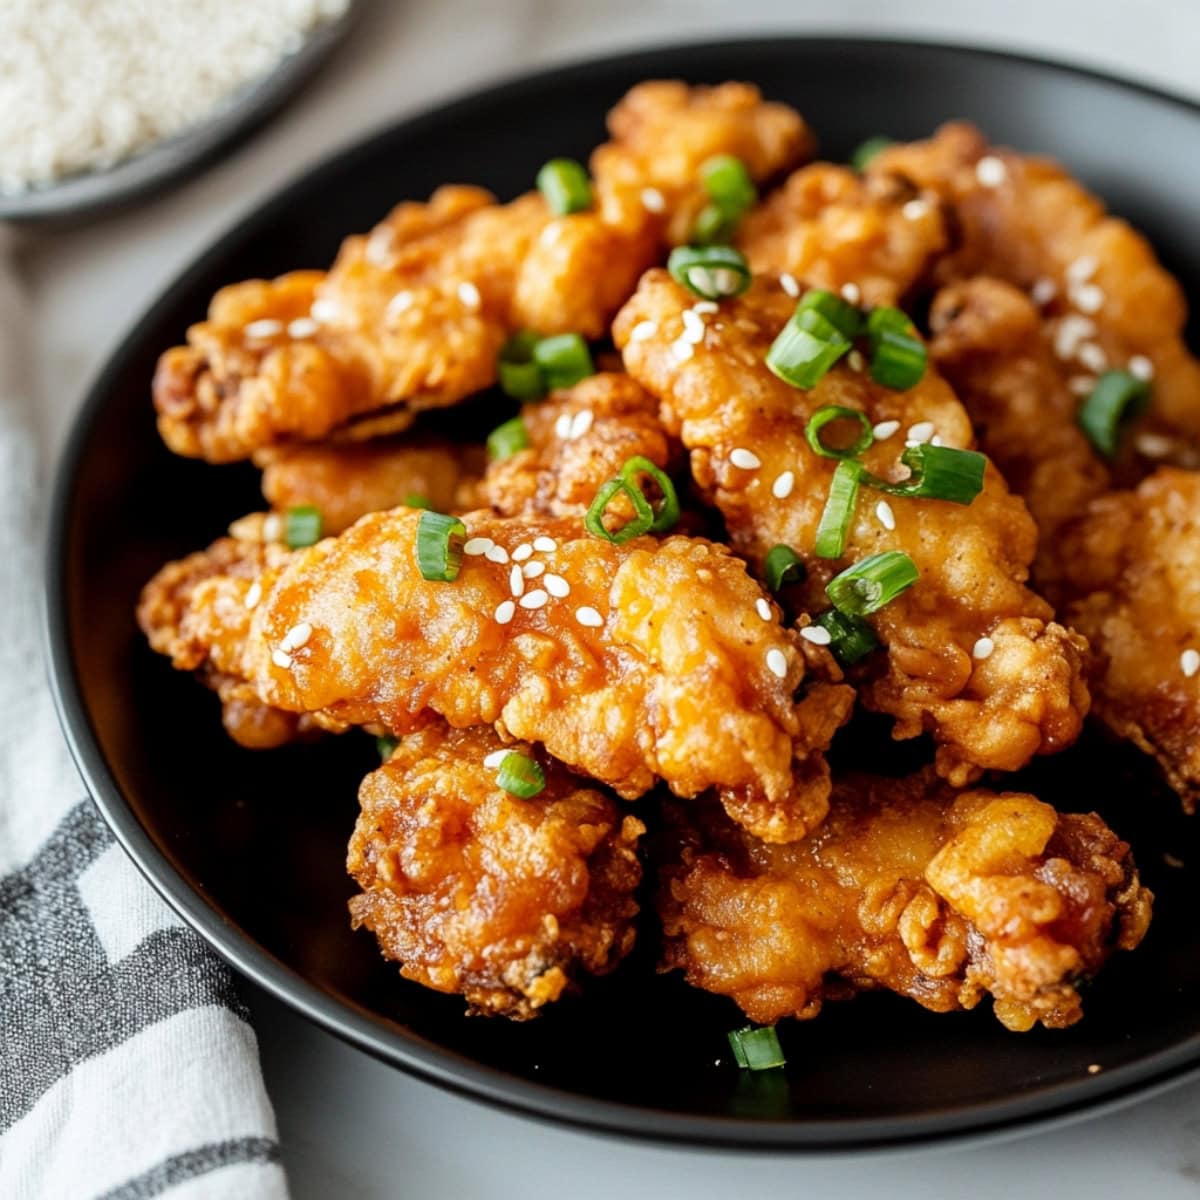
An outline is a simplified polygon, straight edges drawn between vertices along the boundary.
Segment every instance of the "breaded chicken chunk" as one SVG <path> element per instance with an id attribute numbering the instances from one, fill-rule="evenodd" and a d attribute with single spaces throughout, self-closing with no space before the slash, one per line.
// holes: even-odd
<path id="1" fill-rule="evenodd" d="M 929 731 L 938 742 L 938 771 L 957 785 L 969 782 L 986 769 L 1015 770 L 1036 754 L 1059 750 L 1076 738 L 1089 702 L 1081 674 L 1082 639 L 1052 621 L 1051 607 L 1024 585 L 1036 547 L 1036 532 L 1027 510 L 989 463 L 982 492 L 968 507 L 933 499 L 891 498 L 863 488 L 849 527 L 843 559 L 818 559 L 812 547 L 836 462 L 816 455 L 805 440 L 805 422 L 819 407 L 837 405 L 863 411 L 880 434 L 862 459 L 874 475 L 894 481 L 906 440 L 938 438 L 947 447 L 970 448 L 974 443 L 969 419 L 951 390 L 932 368 L 915 388 L 897 392 L 876 384 L 852 365 L 836 365 L 810 391 L 798 390 L 776 377 L 765 365 L 765 354 L 796 303 L 768 279 L 758 279 L 744 297 L 723 303 L 696 344 L 682 340 L 683 318 L 693 299 L 663 271 L 649 271 L 615 323 L 614 334 L 630 373 L 660 400 L 664 424 L 689 449 L 694 480 L 724 516 L 732 547 L 758 565 L 777 543 L 791 547 L 809 568 L 802 604 L 812 614 L 829 606 L 823 590 L 833 575 L 862 557 L 889 550 L 907 553 L 921 574 L 915 585 L 869 618 L 887 652 L 867 659 L 859 693 L 867 706 L 893 716 L 899 739 Z"/>
<path id="2" fill-rule="evenodd" d="M 509 749 L 528 752 L 527 746 L 506 747 L 490 729 L 453 730 L 439 722 L 405 737 L 385 764 L 365 778 L 359 793 L 361 811 L 349 848 L 347 868 L 362 890 L 349 904 L 354 925 L 373 931 L 385 956 L 399 963 L 402 976 L 439 991 L 464 995 L 471 1012 L 525 1019 L 590 977 L 610 973 L 633 946 L 638 905 L 633 894 L 642 876 L 636 848 L 644 825 L 551 760 L 544 760 L 545 788 L 530 800 L 511 795 L 498 784 L 494 758 Z"/>
<path id="3" fill-rule="evenodd" d="M 985 995 L 993 996 L 995 1016 L 1010 1030 L 1070 1026 L 1082 1016 L 1078 985 L 1097 971 L 1115 949 L 1134 949 L 1148 928 L 1152 897 L 1140 884 L 1127 847 L 1096 815 L 1059 814 L 1030 795 L 981 791 L 954 793 L 927 774 L 900 781 L 856 775 L 837 782 L 828 819 L 813 836 L 785 846 L 766 845 L 732 824 L 711 803 L 669 807 L 670 833 L 657 901 L 666 940 L 662 969 L 681 969 L 692 985 L 733 998 L 753 1021 L 769 1024 L 788 1016 L 812 1018 L 826 999 L 846 998 L 865 989 L 887 988 L 938 1012 L 975 1007 Z"/>

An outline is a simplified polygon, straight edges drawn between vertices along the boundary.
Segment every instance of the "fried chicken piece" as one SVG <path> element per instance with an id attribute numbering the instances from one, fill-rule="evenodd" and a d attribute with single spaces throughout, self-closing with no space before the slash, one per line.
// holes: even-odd
<path id="1" fill-rule="evenodd" d="M 895 174 L 864 176 L 847 168 L 827 163 L 815 163 L 800 169 L 743 219 L 736 241 L 755 272 L 787 273 L 807 285 L 850 294 L 868 305 L 896 305 L 927 276 L 936 258 L 947 246 L 946 224 L 936 197 L 920 191 Z"/>
<path id="2" fill-rule="evenodd" d="M 938 1012 L 972 1008 L 990 993 L 997 1018 L 1011 1030 L 1068 1027 L 1082 1016 L 1078 984 L 1095 973 L 1115 949 L 1134 949 L 1147 929 L 1153 896 L 1140 885 L 1128 848 L 1096 815 L 1060 814 L 1028 794 L 949 790 L 926 773 L 902 781 L 853 775 L 835 785 L 830 814 L 815 835 L 785 846 L 769 846 L 731 824 L 712 803 L 669 807 L 671 836 L 657 901 L 666 939 L 661 969 L 682 969 L 690 984 L 734 999 L 753 1021 L 770 1024 L 783 1017 L 812 1018 L 826 1001 L 877 988 L 889 989 Z"/>
<path id="3" fill-rule="evenodd" d="M 440 187 L 427 204 L 403 202 L 368 235 L 347 238 L 330 273 L 306 271 L 226 287 L 215 296 L 207 320 L 189 329 L 187 345 L 166 351 L 155 374 L 154 395 L 162 437 L 176 453 L 221 462 L 243 458 L 264 447 L 352 432 L 372 436 L 401 429 L 422 409 L 447 406 L 495 382 L 497 353 L 509 335 L 520 329 L 600 337 L 642 270 L 655 259 L 666 223 L 696 208 L 702 161 L 719 152 L 738 154 L 758 179 L 794 164 L 807 142 L 803 121 L 788 108 L 763 103 L 756 90 L 743 85 L 690 89 L 682 84 L 650 84 L 634 90 L 612 114 L 615 141 L 596 151 L 596 210 L 555 217 L 537 191 L 501 206 L 483 189 L 461 186 Z"/>
<path id="4" fill-rule="evenodd" d="M 624 373 L 606 372 L 591 377 L 568 389 L 556 392 L 545 400 L 524 405 L 521 414 L 531 445 L 507 458 L 490 464 L 480 489 L 483 500 L 503 515 L 577 516 L 586 513 L 601 485 L 618 474 L 630 457 L 643 456 L 659 468 L 669 470 L 679 456 L 678 446 L 666 433 L 658 418 L 658 403 L 638 384 Z"/>
<path id="5" fill-rule="evenodd" d="M 773 545 L 786 544 L 802 557 L 810 572 L 800 594 L 808 612 L 826 608 L 825 584 L 848 563 L 885 550 L 903 550 L 921 571 L 917 584 L 869 618 L 887 652 L 867 660 L 859 694 L 868 707 L 894 716 L 896 738 L 934 734 L 939 772 L 955 784 L 970 782 L 984 769 L 1016 770 L 1036 754 L 1059 750 L 1076 738 L 1089 700 L 1081 675 L 1082 638 L 1053 622 L 1050 606 L 1024 586 L 1037 538 L 1028 511 L 989 464 L 982 493 L 967 507 L 936 500 L 897 497 L 881 510 L 881 496 L 864 487 L 848 532 L 843 560 L 818 559 L 811 550 L 836 463 L 814 454 L 805 440 L 805 422 L 817 408 L 832 404 L 865 411 L 873 425 L 895 421 L 897 432 L 875 441 L 862 460 L 875 475 L 895 480 L 906 431 L 939 437 L 946 446 L 968 448 L 974 443 L 970 424 L 955 395 L 931 367 L 919 385 L 905 392 L 886 390 L 849 365 L 837 365 L 810 391 L 797 390 L 775 377 L 764 364 L 767 351 L 795 302 L 766 278 L 712 317 L 701 343 L 679 354 L 682 317 L 692 298 L 662 270 L 648 272 L 613 328 L 629 372 L 659 398 L 664 425 L 690 450 L 693 479 L 724 516 L 733 547 L 758 565 Z M 637 340 L 631 330 L 646 322 Z"/>
<path id="6" fill-rule="evenodd" d="M 436 990 L 464 995 L 472 1013 L 527 1019 L 586 979 L 611 972 L 633 947 L 638 906 L 634 893 L 642 875 L 636 847 L 644 826 L 601 792 L 586 786 L 551 759 L 542 761 L 547 785 L 534 799 L 520 799 L 499 787 L 489 757 L 508 748 L 488 729 L 453 730 L 439 722 L 404 738 L 386 763 L 365 778 L 359 793 L 361 811 L 349 848 L 347 868 L 363 891 L 348 902 L 354 926 L 373 931 L 385 956 L 399 962 L 401 975 Z"/>
<path id="7" fill-rule="evenodd" d="M 463 512 L 479 507 L 478 487 L 484 466 L 482 447 L 428 438 L 418 439 L 401 438 L 354 445 L 321 443 L 263 452 L 255 461 L 263 467 L 262 492 L 274 510 L 281 512 L 296 506 L 313 505 L 321 511 L 324 534 L 339 534 L 366 513 L 395 507 L 418 497 L 438 512 Z"/>
<path id="8" fill-rule="evenodd" d="M 1091 680 L 1096 714 L 1114 732 L 1157 759 L 1190 813 L 1200 795 L 1200 586 L 1200 474 L 1164 466 L 1133 491 L 1114 492 L 1095 498 L 1084 517 L 1064 531 L 1062 554 L 1070 563 L 1078 598 L 1066 608 L 1065 617 L 1088 638 L 1096 657 Z"/>
<path id="9" fill-rule="evenodd" d="M 1183 465 L 1197 466 L 1200 437 L 1200 368 L 1181 338 L 1187 315 L 1183 290 L 1158 261 L 1146 239 L 1123 220 L 1107 214 L 1103 204 L 1053 161 L 991 146 L 975 127 L 958 122 L 945 125 L 929 140 L 893 146 L 870 160 L 867 178 L 901 175 L 918 187 L 937 194 L 951 212 L 958 236 L 952 253 L 937 266 L 937 277 L 945 283 L 984 274 L 1003 279 L 1027 291 L 1037 287 L 1052 297 L 1046 307 L 1047 334 L 1059 355 L 1081 381 L 1108 367 L 1153 371 L 1155 399 L 1137 428 L 1152 435 L 1153 457 L 1173 457 Z"/>

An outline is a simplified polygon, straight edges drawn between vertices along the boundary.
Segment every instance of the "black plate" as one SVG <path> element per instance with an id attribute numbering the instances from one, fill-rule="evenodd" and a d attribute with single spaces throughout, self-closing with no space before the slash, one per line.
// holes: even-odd
<path id="1" fill-rule="evenodd" d="M 156 356 L 202 314 L 210 294 L 224 282 L 329 262 L 345 232 L 368 229 L 400 197 L 423 197 L 441 182 L 465 178 L 514 195 L 552 153 L 583 157 L 603 135 L 603 114 L 627 87 L 646 77 L 747 78 L 801 109 L 819 130 L 825 155 L 839 159 L 869 133 L 916 138 L 951 116 L 975 118 L 998 140 L 1057 155 L 1154 237 L 1168 263 L 1200 295 L 1200 228 L 1193 217 L 1200 176 L 1200 111 L 1170 97 L 1084 71 L 980 51 L 909 44 L 781 38 L 662 49 L 567 67 L 500 86 L 414 119 L 352 148 L 299 181 L 218 242 L 152 308 L 102 374 L 84 408 L 61 470 L 51 533 L 48 640 L 62 715 L 89 787 L 117 835 L 156 887 L 223 955 L 262 986 L 341 1036 L 427 1079 L 494 1102 L 595 1129 L 680 1141 L 776 1148 L 871 1147 L 1018 1128 L 1131 1096 L 1179 1077 L 1200 1062 L 1200 931 L 1190 873 L 1164 865 L 1165 849 L 1189 861 L 1197 852 L 1195 831 L 1137 758 L 1094 737 L 1083 752 L 1039 766 L 1032 785 L 1063 808 L 1097 808 L 1131 841 L 1159 902 L 1156 923 L 1143 949 L 1118 958 L 1090 991 L 1085 1021 L 1068 1032 L 1007 1034 L 987 1011 L 939 1017 L 884 994 L 829 1008 L 818 1021 L 786 1027 L 787 1075 L 745 1076 L 730 1065 L 723 1034 L 736 1018 L 730 1003 L 651 975 L 645 957 L 527 1026 L 462 1018 L 462 1002 L 404 983 L 346 923 L 343 848 L 354 819 L 356 782 L 373 760 L 369 739 L 353 736 L 267 754 L 240 752 L 221 733 L 214 698 L 145 649 L 131 618 L 139 587 L 164 560 L 205 544 L 232 518 L 259 504 L 254 471 L 186 462 L 169 455 L 156 437 L 147 391 Z"/>

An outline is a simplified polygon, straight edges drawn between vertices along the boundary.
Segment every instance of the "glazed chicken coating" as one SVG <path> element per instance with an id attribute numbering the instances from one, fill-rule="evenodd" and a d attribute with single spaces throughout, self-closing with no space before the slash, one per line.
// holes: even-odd
<path id="1" fill-rule="evenodd" d="M 1097 716 L 1119 736 L 1127 738 L 1160 762 L 1169 783 L 1179 792 L 1188 811 L 1195 810 L 1200 785 L 1200 474 L 1164 466 L 1132 491 L 1111 492 L 1094 500 L 1083 518 L 1064 532 L 1062 554 L 1072 565 L 1072 583 L 1079 597 L 1066 608 L 1065 617 L 1089 639 L 1096 660 L 1091 681 Z"/>
<path id="2" fill-rule="evenodd" d="M 447 406 L 496 382 L 496 356 L 509 335 L 522 329 L 600 337 L 642 270 L 654 260 L 668 222 L 698 209 L 701 163 L 718 152 L 738 153 L 758 179 L 795 164 L 806 143 L 803 121 L 788 108 L 763 103 L 756 89 L 738 85 L 690 89 L 681 84 L 648 84 L 634 90 L 611 116 L 615 142 L 596 151 L 596 209 L 557 217 L 536 191 L 501 206 L 483 189 L 461 186 L 440 187 L 427 204 L 403 202 L 368 235 L 347 237 L 330 272 L 303 271 L 226 287 L 215 296 L 207 320 L 189 328 L 188 342 L 163 354 L 153 383 L 160 433 L 176 453 L 221 462 L 243 458 L 264 447 L 347 434 L 364 437 L 403 429 L 421 409 Z"/>
<path id="3" fill-rule="evenodd" d="M 400 975 L 436 990 L 464 995 L 471 1012 L 526 1020 L 586 979 L 611 972 L 633 947 L 638 906 L 634 893 L 642 875 L 636 847 L 645 827 L 598 790 L 588 787 L 552 760 L 543 760 L 546 788 L 530 800 L 511 795 L 496 783 L 497 769 L 485 761 L 508 748 L 490 729 L 452 730 L 440 722 L 405 737 L 385 764 L 365 778 L 359 792 L 361 811 L 349 848 L 347 868 L 363 891 L 349 901 L 353 925 L 373 931 L 385 956 L 400 963 Z"/>
<path id="4" fill-rule="evenodd" d="M 661 969 L 681 969 L 694 986 L 733 998 L 754 1022 L 770 1024 L 786 1016 L 812 1018 L 827 999 L 847 998 L 861 990 L 883 988 L 908 997 L 936 1012 L 970 1009 L 991 994 L 996 1017 L 1010 1030 L 1069 1027 L 1083 1015 L 1078 985 L 1097 971 L 1114 950 L 1135 948 L 1149 925 L 1152 894 L 1140 885 L 1128 848 L 1096 815 L 1059 814 L 1030 795 L 981 791 L 955 793 L 926 774 L 902 781 L 854 775 L 837 782 L 828 819 L 814 835 L 789 845 L 769 846 L 732 825 L 713 804 L 670 807 L 671 840 L 657 900 L 666 940 Z"/>
<path id="5" fill-rule="evenodd" d="M 1076 738 L 1089 702 L 1082 674 L 1083 639 L 1052 621 L 1051 607 L 1024 585 L 1036 548 L 1036 531 L 1026 509 L 989 463 L 982 492 L 968 507 L 932 499 L 889 498 L 863 488 L 848 531 L 844 558 L 832 562 L 811 552 L 835 463 L 812 452 L 803 433 L 808 416 L 828 403 L 865 411 L 872 424 L 895 422 L 895 432 L 876 440 L 862 460 L 875 475 L 894 480 L 905 439 L 915 428 L 951 447 L 972 447 L 971 422 L 950 389 L 931 367 L 920 384 L 904 393 L 881 387 L 850 365 L 837 365 L 810 391 L 793 388 L 768 371 L 764 356 L 796 304 L 773 280 L 760 277 L 742 298 L 726 302 L 709 322 L 702 341 L 680 353 L 681 318 L 693 299 L 662 270 L 648 272 L 613 327 L 629 372 L 660 399 L 663 422 L 690 452 L 693 477 L 706 497 L 723 513 L 733 547 L 758 565 L 772 546 L 784 543 L 800 555 L 810 572 L 800 594 L 809 613 L 829 607 L 824 588 L 832 576 L 855 560 L 890 549 L 906 552 L 920 571 L 918 583 L 869 618 L 887 652 L 866 659 L 859 694 L 868 707 L 894 716 L 897 739 L 932 732 L 940 774 L 959 785 L 970 781 L 984 769 L 1016 770 L 1036 754 L 1059 750 Z M 737 450 L 750 452 L 757 467 L 735 464 Z"/>

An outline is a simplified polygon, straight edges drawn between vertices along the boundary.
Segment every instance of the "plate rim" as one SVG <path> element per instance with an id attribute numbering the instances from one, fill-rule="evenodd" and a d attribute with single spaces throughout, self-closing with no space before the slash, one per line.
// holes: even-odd
<path id="1" fill-rule="evenodd" d="M 329 155 L 298 170 L 265 200 L 251 201 L 140 313 L 94 378 L 75 414 L 55 467 L 44 543 L 41 634 L 55 708 L 68 746 L 91 800 L 139 871 L 171 908 L 238 972 L 319 1027 L 422 1080 L 489 1105 L 578 1130 L 639 1141 L 713 1149 L 801 1154 L 904 1150 L 932 1146 L 979 1144 L 1055 1128 L 1105 1113 L 1200 1078 L 1200 1032 L 1144 1058 L 1082 1079 L 1063 1082 L 1022 1097 L 983 1102 L 919 1116 L 768 1120 L 680 1114 L 587 1096 L 522 1079 L 447 1049 L 312 984 L 209 905 L 154 842 L 124 796 L 95 736 L 70 650 L 66 575 L 76 480 L 112 387 L 164 306 L 178 299 L 251 226 L 289 204 L 296 192 L 350 167 L 354 159 L 399 130 L 418 135 L 428 124 L 446 122 L 498 98 L 510 99 L 581 75 L 719 47 L 733 54 L 777 51 L 781 41 L 836 53 L 892 50 L 1003 61 L 1074 76 L 1167 103 L 1200 120 L 1200 101 L 1120 74 L 1051 57 L 949 41 L 759 30 L 750 35 L 660 41 L 601 55 L 580 55 L 531 72 L 511 72 L 401 118 L 384 121 Z"/>

